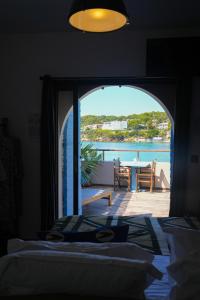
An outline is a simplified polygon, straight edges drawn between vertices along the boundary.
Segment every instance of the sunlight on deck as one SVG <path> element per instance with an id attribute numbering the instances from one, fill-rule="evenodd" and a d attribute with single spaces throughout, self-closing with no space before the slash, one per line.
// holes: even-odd
<path id="1" fill-rule="evenodd" d="M 165 217 L 169 216 L 170 192 L 168 191 L 157 191 L 152 193 L 148 192 L 137 192 L 139 193 L 131 192 L 127 192 L 122 190 L 120 191 L 113 192 L 113 197 L 112 206 L 109 207 L 107 199 L 101 199 L 83 207 L 83 215 L 87 216 L 96 215 L 105 215 L 103 216 L 112 215 L 120 215 L 124 216 L 137 215 L 142 215 L 147 214 L 156 217 Z M 111 188 L 107 188 L 100 186 L 107 190 L 114 190 Z"/>

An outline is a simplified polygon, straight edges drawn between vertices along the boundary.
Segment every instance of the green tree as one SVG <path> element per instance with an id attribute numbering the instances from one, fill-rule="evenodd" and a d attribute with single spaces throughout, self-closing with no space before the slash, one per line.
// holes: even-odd
<path id="1" fill-rule="evenodd" d="M 138 114 L 133 114 L 126 116 L 116 116 L 112 115 L 108 116 L 103 115 L 99 116 L 89 115 L 81 117 L 81 123 L 82 133 L 85 139 L 86 138 L 94 141 L 100 139 L 121 141 L 125 138 L 141 137 L 150 138 L 157 136 L 161 136 L 165 138 L 171 127 L 170 120 L 165 112 L 157 112 L 151 111 L 153 112 L 149 112 Z M 87 128 L 87 125 L 102 124 L 105 122 L 116 121 L 123 121 L 128 120 L 128 130 L 117 131 L 97 129 L 91 129 Z M 157 129 L 158 125 L 164 122 L 168 122 L 168 128 L 162 132 Z"/>

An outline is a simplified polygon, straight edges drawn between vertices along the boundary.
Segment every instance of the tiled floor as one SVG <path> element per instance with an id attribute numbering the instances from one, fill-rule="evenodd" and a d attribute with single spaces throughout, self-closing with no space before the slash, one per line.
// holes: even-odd
<path id="1" fill-rule="evenodd" d="M 112 215 L 120 215 L 124 216 L 135 215 L 142 215 L 146 214 L 157 217 L 166 217 L 169 215 L 170 193 L 169 191 L 157 191 L 152 193 L 148 192 L 137 192 L 139 193 L 132 192 L 128 192 L 124 190 L 113 192 L 113 197 L 112 206 L 108 206 L 108 199 L 101 199 L 83 207 L 83 215 L 89 216 L 94 215 L 105 215 L 103 216 Z M 112 188 L 104 187 L 99 187 L 97 188 L 106 189 L 113 190 Z"/>

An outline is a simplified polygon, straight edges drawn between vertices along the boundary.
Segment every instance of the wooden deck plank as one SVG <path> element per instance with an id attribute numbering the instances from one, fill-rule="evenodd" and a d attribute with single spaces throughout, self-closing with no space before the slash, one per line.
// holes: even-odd
<path id="1" fill-rule="evenodd" d="M 103 187 L 99 188 L 112 192 L 113 196 L 112 202 L 112 206 L 107 206 L 107 199 L 101 199 L 101 201 L 96 201 L 88 205 L 83 207 L 83 215 L 91 216 L 92 215 L 122 215 L 126 216 L 133 215 L 142 215 L 147 214 L 156 217 L 165 217 L 169 216 L 170 195 L 170 191 L 159 191 L 151 193 L 147 191 L 148 192 L 137 192 L 139 193 L 122 191 L 113 192 L 113 188 Z"/>

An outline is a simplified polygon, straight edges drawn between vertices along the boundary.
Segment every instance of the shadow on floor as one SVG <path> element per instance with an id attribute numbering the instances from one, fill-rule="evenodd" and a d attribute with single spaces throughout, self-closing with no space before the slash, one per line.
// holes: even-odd
<path id="1" fill-rule="evenodd" d="M 124 190 L 120 190 L 115 192 L 113 191 L 112 187 L 95 186 L 95 189 L 102 189 L 111 190 L 113 193 L 113 197 L 112 206 L 108 206 L 108 202 L 107 199 L 101 199 L 83 207 L 83 215 L 88 216 L 96 215 L 98 216 L 103 215 L 101 216 L 116 215 L 126 216 L 135 215 L 151 215 L 157 217 L 166 217 L 169 215 L 170 193 L 169 191 L 164 191 L 160 190 L 152 193 L 148 192 L 137 192 L 139 193 L 132 192 L 128 192 Z"/>

